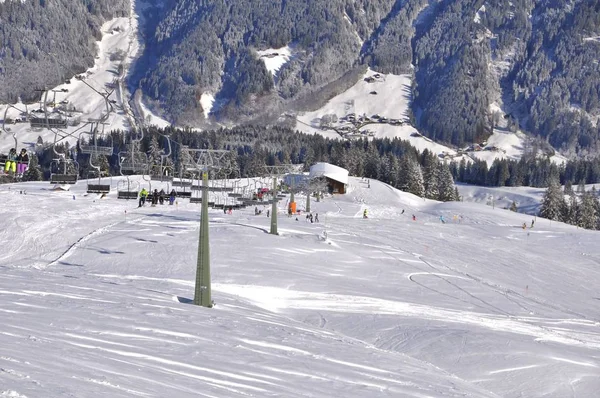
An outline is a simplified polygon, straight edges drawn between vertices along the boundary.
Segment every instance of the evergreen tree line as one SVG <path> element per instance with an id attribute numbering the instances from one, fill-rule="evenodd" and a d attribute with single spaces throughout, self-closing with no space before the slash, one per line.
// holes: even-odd
<path id="1" fill-rule="evenodd" d="M 480 160 L 474 160 L 467 162 L 464 158 L 459 162 L 452 161 L 450 168 L 456 181 L 475 185 L 496 187 L 513 186 L 548 187 L 552 181 L 556 181 L 562 185 L 569 184 L 593 184 L 600 181 L 600 158 L 589 160 L 579 159 L 557 164 L 546 157 L 539 157 L 532 154 L 523 156 L 519 160 L 505 159 L 496 159 L 489 168 L 487 162 Z"/>
<path id="2" fill-rule="evenodd" d="M 595 187 L 587 192 L 584 184 L 579 184 L 575 193 L 571 184 L 566 184 L 563 190 L 557 181 L 552 181 L 543 198 L 540 210 L 540 216 L 552 220 L 564 222 L 572 225 L 576 225 L 582 228 L 596 230 L 600 229 L 600 202 Z"/>
<path id="3" fill-rule="evenodd" d="M 548 187 L 553 182 L 569 186 L 575 184 L 592 184 L 600 182 L 600 159 L 571 161 L 558 165 L 548 159 L 529 154 L 518 160 L 496 159 L 489 168 L 485 161 L 475 160 L 468 162 L 464 159 L 459 162 L 446 162 L 427 149 L 420 152 L 408 142 L 397 138 L 369 139 L 363 138 L 351 141 L 324 138 L 318 135 L 309 135 L 279 126 L 266 127 L 249 125 L 201 132 L 169 127 L 162 129 L 151 127 L 145 133 L 140 145 L 140 150 L 148 155 L 150 165 L 161 165 L 161 155 L 167 151 L 168 143 L 166 136 L 170 137 L 171 153 L 168 162 L 176 171 L 180 169 L 182 160 L 181 148 L 225 149 L 232 152 L 232 163 L 238 165 L 229 177 L 249 177 L 262 175 L 264 165 L 291 164 L 305 164 L 306 171 L 315 162 L 327 162 L 347 169 L 351 175 L 380 180 L 394 187 L 423 197 L 445 201 L 460 199 L 453 181 L 485 186 L 519 186 Z M 114 154 L 110 157 L 100 156 L 91 160 L 93 165 L 100 166 L 106 175 L 119 175 L 119 152 L 129 151 L 128 134 L 121 131 L 113 131 L 110 138 L 98 138 L 98 146 L 114 146 Z M 52 170 L 52 162 L 56 157 L 51 147 L 44 148 L 40 138 L 35 157 L 40 169 L 26 178 L 35 180 L 48 178 Z M 58 143 L 55 149 L 61 153 L 69 153 L 79 165 L 79 175 L 83 178 L 96 177 L 95 170 L 89 164 L 89 155 L 83 153 L 65 143 Z"/>
<path id="4" fill-rule="evenodd" d="M 166 153 L 170 141 L 172 151 L 166 164 L 172 166 L 176 176 L 182 168 L 183 156 L 182 147 L 206 149 L 223 149 L 231 151 L 230 163 L 236 165 L 222 178 L 254 177 L 264 174 L 264 166 L 283 164 L 304 164 L 305 172 L 316 162 L 327 162 L 347 169 L 351 175 L 379 180 L 419 196 L 442 201 L 460 200 L 449 164 L 439 162 L 436 156 L 428 150 L 420 153 L 406 141 L 397 138 L 387 139 L 346 141 L 332 140 L 316 135 L 309 135 L 281 127 L 244 126 L 235 128 L 207 131 L 199 133 L 191 130 L 170 128 L 160 129 L 152 127 L 146 131 L 140 144 L 140 151 L 148 155 L 150 167 L 161 165 L 161 155 Z M 94 156 L 91 163 L 101 168 L 103 175 L 119 175 L 119 153 L 129 152 L 128 134 L 121 131 L 112 131 L 110 138 L 98 138 L 98 146 L 114 146 L 113 156 Z M 51 173 L 63 173 L 57 167 L 55 150 L 39 138 L 36 152 L 32 156 L 29 170 L 23 178 L 27 181 L 49 179 Z M 78 146 L 87 142 L 78 142 L 76 146 L 71 146 L 67 143 L 58 143 L 55 147 L 56 152 L 63 153 L 78 164 L 78 173 L 81 178 L 93 178 L 98 176 L 94 167 L 90 166 L 90 156 L 78 150 Z"/>

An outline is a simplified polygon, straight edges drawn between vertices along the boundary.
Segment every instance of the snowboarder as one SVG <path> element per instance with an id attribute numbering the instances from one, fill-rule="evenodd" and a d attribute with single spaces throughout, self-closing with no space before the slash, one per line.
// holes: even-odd
<path id="1" fill-rule="evenodd" d="M 151 205 L 155 207 L 158 202 L 159 194 L 157 189 L 155 189 L 152 195 L 152 198 Z"/>
<path id="2" fill-rule="evenodd" d="M 267 210 L 266 215 L 268 218 L 270 215 L 270 210 Z"/>
<path id="3" fill-rule="evenodd" d="M 173 205 L 174 202 L 176 197 L 176 191 L 174 189 L 170 192 L 169 201 L 169 205 Z"/>
<path id="4" fill-rule="evenodd" d="M 312 224 L 314 219 L 313 218 L 312 212 L 309 216 L 310 221 Z"/>
<path id="5" fill-rule="evenodd" d="M 412 218 L 413 219 L 411 220 L 416 221 L 416 217 L 413 213 Z"/>
<path id="6" fill-rule="evenodd" d="M 367 212 L 368 213 L 367 209 L 364 209 L 363 213 L 363 217 L 364 219 L 368 218 Z"/>
<path id="7" fill-rule="evenodd" d="M 531 227 L 529 228 L 533 228 L 534 227 L 534 223 L 535 221 L 533 218 L 531 222 Z"/>
<path id="8" fill-rule="evenodd" d="M 444 225 L 445 223 L 445 219 L 444 221 L 443 215 L 440 215 L 440 220 Z"/>
<path id="9" fill-rule="evenodd" d="M 315 223 L 319 223 L 318 214 L 319 213 L 315 213 L 315 217 L 314 219 Z"/>
<path id="10" fill-rule="evenodd" d="M 165 193 L 164 189 L 161 189 L 160 193 L 159 191 L 159 202 L 162 206 L 164 203 L 164 199 Z"/>
<path id="11" fill-rule="evenodd" d="M 146 199 L 148 195 L 148 191 L 144 188 L 143 187 L 139 194 L 139 206 L 137 207 L 142 207 L 145 203 Z"/>
<path id="12" fill-rule="evenodd" d="M 525 222 L 522 224 L 522 228 L 525 230 L 527 228 L 527 224 Z"/>

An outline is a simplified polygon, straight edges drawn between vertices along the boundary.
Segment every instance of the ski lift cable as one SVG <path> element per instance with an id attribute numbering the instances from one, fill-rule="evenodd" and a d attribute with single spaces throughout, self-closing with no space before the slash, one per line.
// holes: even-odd
<path id="1" fill-rule="evenodd" d="M 58 59 L 57 54 L 45 50 L 41 48 L 34 43 L 30 43 L 41 52 L 53 58 L 56 63 L 65 68 L 68 73 L 74 76 L 78 75 L 70 67 L 64 64 Z M 20 32 L 23 38 L 28 38 L 29 36 L 27 32 L 21 28 L 13 24 L 7 23 L 3 23 L 5 22 L 1 16 L 0 18 L 0 22 L 3 26 L 7 26 L 16 30 Z M 82 83 L 98 94 L 107 99 L 112 93 L 112 91 L 105 94 L 101 92 L 84 80 L 80 80 Z M 60 70 L 58 75 L 60 78 Z M 111 106 L 112 109 L 112 103 Z"/>
<path id="2" fill-rule="evenodd" d="M 96 93 L 104 98 L 107 106 L 107 113 L 105 116 L 103 121 L 107 121 L 109 114 L 114 112 L 114 108 L 108 99 L 114 90 L 104 93 L 101 92 L 84 80 L 79 80 L 85 85 Z M 53 58 L 56 63 L 66 69 L 69 74 L 76 76 L 77 74 L 71 68 L 60 61 L 55 53 L 46 51 L 33 44 L 37 49 L 43 53 Z M 28 37 L 25 31 L 20 27 L 9 24 L 4 24 L 22 33 L 22 37 Z M 139 118 L 134 115 L 131 116 L 141 125 L 141 130 L 147 128 L 144 122 L 140 122 Z M 179 145 L 183 145 L 183 144 L 170 138 L 170 141 Z M 156 133 L 168 139 L 169 135 L 158 133 Z M 55 142 L 57 143 L 68 137 L 68 135 Z M 0 17 L 0 23 L 4 23 L 3 18 Z M 143 136 L 136 140 L 137 141 L 142 141 Z M 87 123 L 82 128 L 89 124 Z M 131 102 L 133 98 L 128 101 Z M 60 70 L 59 75 L 60 77 Z"/>
<path id="3" fill-rule="evenodd" d="M 114 112 L 114 108 L 108 99 L 114 90 L 112 91 L 103 93 L 84 80 L 79 80 L 85 85 L 104 99 L 106 106 L 106 113 L 102 118 L 102 122 L 104 122 L 109 118 L 110 114 Z M 35 48 L 52 58 L 55 62 L 55 66 L 57 64 L 63 67 L 70 75 L 76 76 L 77 74 L 71 68 L 60 61 L 56 53 L 50 52 L 38 47 L 36 44 L 32 43 Z M 25 31 L 19 27 L 12 24 L 3 24 L 12 28 L 13 28 L 21 33 L 24 38 L 29 37 Z M 44 100 L 44 111 L 46 122 L 48 128 L 48 118 L 46 106 L 48 92 L 46 89 Z M 58 77 L 60 78 L 61 72 L 57 65 L 56 69 Z M 4 19 L 0 17 L 0 24 Z M 53 131 L 52 127 L 47 129 Z M 11 105 L 14 109 L 19 109 L 15 107 Z M 67 137 L 65 135 L 61 140 Z M 55 143 L 60 141 L 55 140 Z M 86 123 L 82 128 L 85 127 Z"/>

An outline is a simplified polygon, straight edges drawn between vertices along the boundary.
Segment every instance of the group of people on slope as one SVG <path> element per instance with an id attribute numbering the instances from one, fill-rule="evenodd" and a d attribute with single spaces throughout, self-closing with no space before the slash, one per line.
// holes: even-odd
<path id="1" fill-rule="evenodd" d="M 16 149 L 12 148 L 9 152 L 5 165 L 4 171 L 7 173 L 11 172 L 14 174 L 21 175 L 27 170 L 29 162 L 29 156 L 26 149 L 24 147 L 18 155 Z"/>
<path id="2" fill-rule="evenodd" d="M 151 206 L 155 206 L 159 204 L 163 205 L 165 200 L 166 194 L 163 188 L 159 192 L 156 188 L 151 196 Z M 139 207 L 144 206 L 148 196 L 149 196 L 149 192 L 143 187 L 139 194 Z M 176 195 L 176 191 L 173 189 L 170 193 L 168 198 L 169 202 L 169 205 L 173 205 L 175 201 Z"/>
<path id="3" fill-rule="evenodd" d="M 310 223 L 319 223 L 318 213 L 315 213 L 315 214 L 314 218 L 312 213 L 310 213 L 306 215 L 306 222 L 310 221 Z"/>

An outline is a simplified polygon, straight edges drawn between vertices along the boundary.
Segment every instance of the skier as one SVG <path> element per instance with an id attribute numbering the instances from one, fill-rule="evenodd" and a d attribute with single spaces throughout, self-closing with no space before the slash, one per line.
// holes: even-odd
<path id="1" fill-rule="evenodd" d="M 315 213 L 315 217 L 314 219 L 315 223 L 319 223 L 318 214 L 319 213 Z"/>
<path id="2" fill-rule="evenodd" d="M 444 221 L 443 215 L 440 215 L 440 220 L 444 225 L 445 223 L 445 219 Z"/>
<path id="3" fill-rule="evenodd" d="M 413 213 L 412 218 L 413 219 L 411 220 L 416 221 L 416 217 Z"/>
<path id="4" fill-rule="evenodd" d="M 170 193 L 169 200 L 169 205 L 173 205 L 174 202 L 176 197 L 176 192 L 174 188 Z"/>
<path id="5" fill-rule="evenodd" d="M 531 222 L 531 227 L 529 228 L 533 228 L 534 227 L 534 223 L 535 221 L 533 218 Z"/>
<path id="6" fill-rule="evenodd" d="M 266 215 L 268 218 L 270 215 L 270 210 L 267 210 Z"/>
<path id="7" fill-rule="evenodd" d="M 525 230 L 527 228 L 527 224 L 525 222 L 522 224 L 522 228 Z"/>
<path id="8" fill-rule="evenodd" d="M 164 199 L 165 193 L 164 189 L 161 189 L 160 193 L 159 191 L 159 202 L 162 206 L 164 203 Z"/>
<path id="9" fill-rule="evenodd" d="M 144 188 L 143 187 L 139 194 L 139 206 L 137 207 L 141 207 L 145 204 L 146 198 L 148 195 L 148 191 Z"/>
<path id="10" fill-rule="evenodd" d="M 367 211 L 367 209 L 364 209 L 363 213 L 363 217 L 364 219 L 368 218 Z"/>

